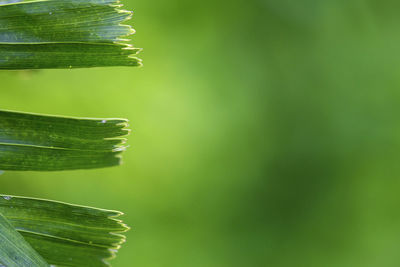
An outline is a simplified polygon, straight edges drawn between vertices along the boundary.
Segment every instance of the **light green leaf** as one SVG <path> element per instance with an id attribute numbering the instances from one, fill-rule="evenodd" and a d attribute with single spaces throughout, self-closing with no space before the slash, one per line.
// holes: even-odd
<path id="1" fill-rule="evenodd" d="M 58 266 L 87 267 L 108 266 L 107 260 L 112 259 L 122 243 L 125 241 L 125 237 L 120 234 L 130 229 L 115 217 L 121 216 L 120 212 L 73 205 L 53 201 L 0 195 L 0 212 L 37 252 L 50 264 Z M 0 232 L 2 228 L 0 225 Z"/>
<path id="2" fill-rule="evenodd" d="M 0 266 L 13 267 L 45 267 L 49 266 L 45 261 L 23 238 L 0 212 Z"/>
<path id="3" fill-rule="evenodd" d="M 43 171 L 51 171 L 108 167 L 121 164 L 121 153 L 125 148 L 122 144 L 127 140 L 122 137 L 128 134 L 127 125 L 127 120 L 123 119 L 95 119 L 62 117 L 5 111 L 0 110 L 0 170 Z"/>
<path id="4" fill-rule="evenodd" d="M 124 21 L 130 19 L 132 12 L 121 10 L 117 0 L 58 0 L 0 1 L 0 69 L 30 69 L 53 68 L 72 68 L 110 66 L 137 66 L 141 64 L 139 59 L 135 57 L 139 50 L 128 44 L 124 44 L 125 37 L 135 32 L 130 26 L 120 24 Z"/>

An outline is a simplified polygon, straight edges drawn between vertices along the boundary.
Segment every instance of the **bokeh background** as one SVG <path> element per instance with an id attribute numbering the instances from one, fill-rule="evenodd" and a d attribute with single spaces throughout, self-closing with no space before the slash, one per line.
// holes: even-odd
<path id="1" fill-rule="evenodd" d="M 0 191 L 5 194 L 32 196 L 125 211 L 124 221 L 133 228 L 127 233 L 128 241 L 113 262 L 114 267 L 232 267 L 236 266 L 309 267 L 388 267 L 400 265 L 400 78 L 400 2 L 371 0 L 268 0 L 194 1 L 172 0 L 137 1 L 125 0 L 125 8 L 135 10 L 133 24 L 137 31 L 132 43 L 144 49 L 140 56 L 144 61 L 144 68 L 117 68 L 0 72 L 0 107 L 5 109 L 74 116 L 97 117 L 121 117 L 130 119 L 132 132 L 122 166 L 108 169 L 46 173 L 24 172 L 7 172 L 0 176 Z"/>

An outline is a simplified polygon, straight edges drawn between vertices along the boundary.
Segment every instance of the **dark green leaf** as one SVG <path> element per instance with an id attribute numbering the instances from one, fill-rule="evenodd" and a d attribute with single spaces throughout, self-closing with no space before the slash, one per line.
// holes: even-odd
<path id="1" fill-rule="evenodd" d="M 41 256 L 32 248 L 30 244 L 25 241 L 21 234 L 17 232 L 14 226 L 9 223 L 9 221 L 0 213 L 0 266 L 13 267 L 45 267 L 49 266 Z"/>
<path id="2" fill-rule="evenodd" d="M 0 212 L 39 254 L 50 264 L 61 266 L 91 267 L 104 266 L 108 265 L 105 259 L 110 259 L 114 257 L 121 244 L 125 241 L 125 237 L 120 234 L 130 229 L 115 217 L 121 216 L 120 212 L 73 205 L 53 201 L 0 195 Z"/>
<path id="3" fill-rule="evenodd" d="M 125 148 L 123 144 L 125 140 L 122 136 L 126 135 L 130 132 L 125 128 L 127 125 L 127 121 L 123 119 L 100 119 L 72 118 L 40 115 L 27 113 L 22 113 L 0 110 L 0 170 L 20 170 L 49 171 L 98 168 L 119 165 L 121 160 L 121 153 Z"/>
<path id="4" fill-rule="evenodd" d="M 139 50 L 127 44 L 123 44 L 124 38 L 135 32 L 131 27 L 120 24 L 131 17 L 131 12 L 121 10 L 117 0 L 43 0 L 21 1 L 0 1 L 0 69 L 24 69 L 92 67 L 107 66 L 137 66 L 141 64 L 139 59 L 135 57 Z"/>

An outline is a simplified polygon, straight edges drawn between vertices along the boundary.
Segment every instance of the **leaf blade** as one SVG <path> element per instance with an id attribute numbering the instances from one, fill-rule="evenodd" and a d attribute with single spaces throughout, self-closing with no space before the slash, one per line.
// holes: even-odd
<path id="1" fill-rule="evenodd" d="M 80 68 L 112 66 L 140 66 L 142 61 L 135 56 L 141 50 L 120 42 L 127 41 L 126 37 L 134 33 L 131 26 L 121 24 L 132 17 L 132 12 L 121 10 L 117 0 L 91 0 L 87 1 L 73 0 L 51 0 L 41 1 L 35 0 L 33 1 L 12 1 L 0 2 L 0 69 L 8 69 L 12 70 L 21 69 L 64 68 Z"/>
<path id="2" fill-rule="evenodd" d="M 95 119 L 53 116 L 0 110 L 0 170 L 41 171 L 51 171 L 98 168 L 115 166 L 121 164 L 121 154 L 125 149 L 124 143 L 127 140 L 123 137 L 129 134 L 127 119 Z"/>
<path id="3" fill-rule="evenodd" d="M 31 198 L 8 196 L 0 195 L 0 211 L 13 226 L 42 257 L 50 264 L 54 264 L 58 266 L 108 266 L 107 260 L 114 258 L 116 253 L 125 240 L 123 233 L 130 229 L 117 218 L 123 213 L 113 211 L 69 204 L 60 202 Z"/>
<path id="4" fill-rule="evenodd" d="M 21 234 L 16 231 L 12 225 L 0 212 L 0 266 L 4 265 L 8 267 L 47 267 L 49 266 L 44 260 L 25 240 L 21 235 Z"/>

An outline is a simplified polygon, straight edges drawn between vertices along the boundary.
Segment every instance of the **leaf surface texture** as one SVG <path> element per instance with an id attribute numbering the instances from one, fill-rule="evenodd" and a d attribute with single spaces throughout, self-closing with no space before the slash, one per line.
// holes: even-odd
<path id="1" fill-rule="evenodd" d="M 128 230 L 127 226 L 116 218 L 122 214 L 120 212 L 87 207 L 46 200 L 0 195 L 0 212 L 8 221 L 43 258 L 50 264 L 58 266 L 95 267 L 108 266 L 107 260 L 114 258 L 116 252 L 125 239 L 122 233 Z"/>
<path id="2" fill-rule="evenodd" d="M 139 59 L 135 57 L 139 50 L 123 42 L 127 41 L 126 37 L 134 33 L 132 27 L 121 23 L 131 18 L 132 12 L 121 10 L 118 0 L 43 0 L 21 1 L 0 1 L 0 69 L 30 69 L 53 68 L 72 68 L 114 66 L 137 66 L 141 64 Z"/>
<path id="3" fill-rule="evenodd" d="M 99 119 L 77 118 L 62 117 L 5 111 L 0 110 L 0 170 L 37 171 L 54 171 L 80 169 L 88 169 L 115 166 L 121 164 L 121 153 L 125 148 L 123 144 L 126 140 L 122 137 L 129 133 L 127 126 L 127 120 L 123 119 Z"/>
<path id="4" fill-rule="evenodd" d="M 49 266 L 44 260 L 24 239 L 19 232 L 17 232 L 7 219 L 0 214 L 0 266 L 13 267 L 45 267 Z"/>

